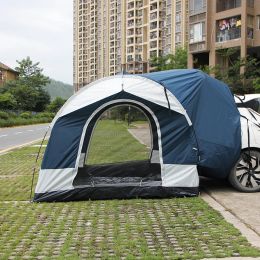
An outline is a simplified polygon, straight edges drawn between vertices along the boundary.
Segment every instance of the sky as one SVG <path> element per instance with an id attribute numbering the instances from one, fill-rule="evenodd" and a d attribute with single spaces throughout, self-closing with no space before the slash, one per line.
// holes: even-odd
<path id="1" fill-rule="evenodd" d="M 72 84 L 73 80 L 73 0 L 10 0 L 6 1 L 2 0 L 0 8 L 0 61 L 14 69 L 17 65 L 16 60 L 21 60 L 29 56 L 33 62 L 40 62 L 39 67 L 44 69 L 43 74 L 57 80 Z"/>

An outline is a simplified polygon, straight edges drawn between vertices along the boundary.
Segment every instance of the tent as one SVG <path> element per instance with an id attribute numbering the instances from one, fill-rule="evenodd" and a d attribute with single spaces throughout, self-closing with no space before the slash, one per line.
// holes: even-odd
<path id="1" fill-rule="evenodd" d="M 133 198 L 154 198 L 194 196 L 198 195 L 199 181 L 199 171 L 205 174 L 218 176 L 222 178 L 226 176 L 239 158 L 241 146 L 241 137 L 240 116 L 229 88 L 223 83 L 209 76 L 198 70 L 171 70 L 140 75 L 117 75 L 98 80 L 86 86 L 68 100 L 58 113 L 51 124 L 51 133 L 41 167 L 33 201 L 64 201 L 94 199 Z M 136 164 L 132 161 L 118 165 L 96 165 L 88 167 L 84 164 L 95 123 L 103 112 L 119 104 L 130 104 L 136 106 L 146 114 L 149 119 L 153 136 L 152 153 L 149 162 Z"/>

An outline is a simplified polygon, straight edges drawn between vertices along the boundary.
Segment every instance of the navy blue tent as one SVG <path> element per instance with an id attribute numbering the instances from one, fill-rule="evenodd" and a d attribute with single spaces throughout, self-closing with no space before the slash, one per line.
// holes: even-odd
<path id="1" fill-rule="evenodd" d="M 118 75 L 101 79 L 89 84 L 69 99 L 56 116 L 51 125 L 51 134 L 43 160 L 35 193 L 34 201 L 62 201 L 92 199 L 147 197 L 194 196 L 198 194 L 199 181 L 198 172 L 208 175 L 223 177 L 227 176 L 239 157 L 241 146 L 241 137 L 240 116 L 229 88 L 223 83 L 209 76 L 198 70 L 171 70 L 141 75 Z M 149 119 L 153 135 L 152 152 L 149 162 L 137 163 L 130 162 L 118 165 L 107 165 L 87 167 L 85 163 L 88 149 L 95 124 L 102 114 L 110 108 L 120 104 L 128 104 L 139 108 Z M 121 182 L 122 177 L 126 177 L 128 181 Z"/>

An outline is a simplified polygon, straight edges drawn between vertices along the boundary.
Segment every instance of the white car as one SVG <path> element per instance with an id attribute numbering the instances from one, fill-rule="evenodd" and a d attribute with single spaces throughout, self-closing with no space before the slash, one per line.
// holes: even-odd
<path id="1" fill-rule="evenodd" d="M 260 94 L 251 94 L 244 97 L 234 97 L 237 104 L 241 117 L 242 143 L 242 149 L 240 158 L 231 172 L 229 176 L 229 180 L 233 187 L 240 191 L 247 192 L 253 192 L 260 191 Z"/>

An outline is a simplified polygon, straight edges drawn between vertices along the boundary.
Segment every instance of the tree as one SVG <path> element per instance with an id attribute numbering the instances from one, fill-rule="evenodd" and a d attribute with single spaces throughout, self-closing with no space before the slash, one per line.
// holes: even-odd
<path id="1" fill-rule="evenodd" d="M 14 97 L 11 93 L 6 92 L 1 94 L 0 95 L 0 109 L 3 110 L 10 110 L 16 108 L 17 103 L 16 102 L 15 98 Z"/>
<path id="2" fill-rule="evenodd" d="M 19 80 L 26 85 L 37 89 L 41 88 L 47 84 L 50 83 L 50 79 L 42 74 L 43 70 L 43 69 L 38 67 L 40 63 L 39 62 L 35 63 L 34 64 L 31 60 L 29 56 L 27 58 L 17 62 L 19 66 L 14 69 L 19 73 Z"/>
<path id="3" fill-rule="evenodd" d="M 174 69 L 183 69 L 187 68 L 187 49 L 185 48 L 177 48 L 175 52 L 175 54 L 168 54 L 164 56 L 155 57 L 157 56 L 155 56 L 151 58 L 150 63 L 151 66 L 156 68 L 157 71 L 160 71 Z"/>
<path id="4" fill-rule="evenodd" d="M 67 100 L 60 98 L 62 97 L 58 97 L 50 103 L 47 108 L 48 111 L 53 113 L 57 113 L 62 106 L 63 106 L 66 101 Z"/>
<path id="5" fill-rule="evenodd" d="M 260 77 L 257 77 L 257 78 L 253 80 L 253 86 L 256 92 L 256 93 L 260 93 Z"/>
<path id="6" fill-rule="evenodd" d="M 39 63 L 33 63 L 28 56 L 27 58 L 16 62 L 20 65 L 16 69 L 19 73 L 19 78 L 16 80 L 7 82 L 4 87 L 2 91 L 5 92 L 11 93 L 14 97 L 16 101 L 17 107 L 15 107 L 19 110 L 23 110 L 40 112 L 43 111 L 50 102 L 50 97 L 48 93 L 44 90 L 44 86 L 51 80 L 47 77 L 42 74 L 43 69 L 38 67 Z"/>
<path id="7" fill-rule="evenodd" d="M 18 84 L 11 88 L 10 89 L 8 92 L 12 94 L 15 98 L 17 104 L 17 108 L 18 110 L 33 111 L 35 110 L 36 102 L 38 94 L 38 91 L 35 89 L 26 85 Z"/>
<path id="8" fill-rule="evenodd" d="M 238 48 L 229 48 L 227 49 L 222 49 L 217 51 L 218 55 L 227 61 L 228 67 L 222 67 L 219 65 L 212 67 L 208 66 L 200 67 L 200 69 L 209 74 L 214 74 L 216 78 L 226 83 L 231 89 L 234 93 L 239 94 L 251 93 L 256 91 L 258 87 L 259 82 L 258 78 L 260 77 L 260 62 L 256 59 L 252 57 L 248 56 L 245 58 L 240 58 L 237 54 Z"/>

